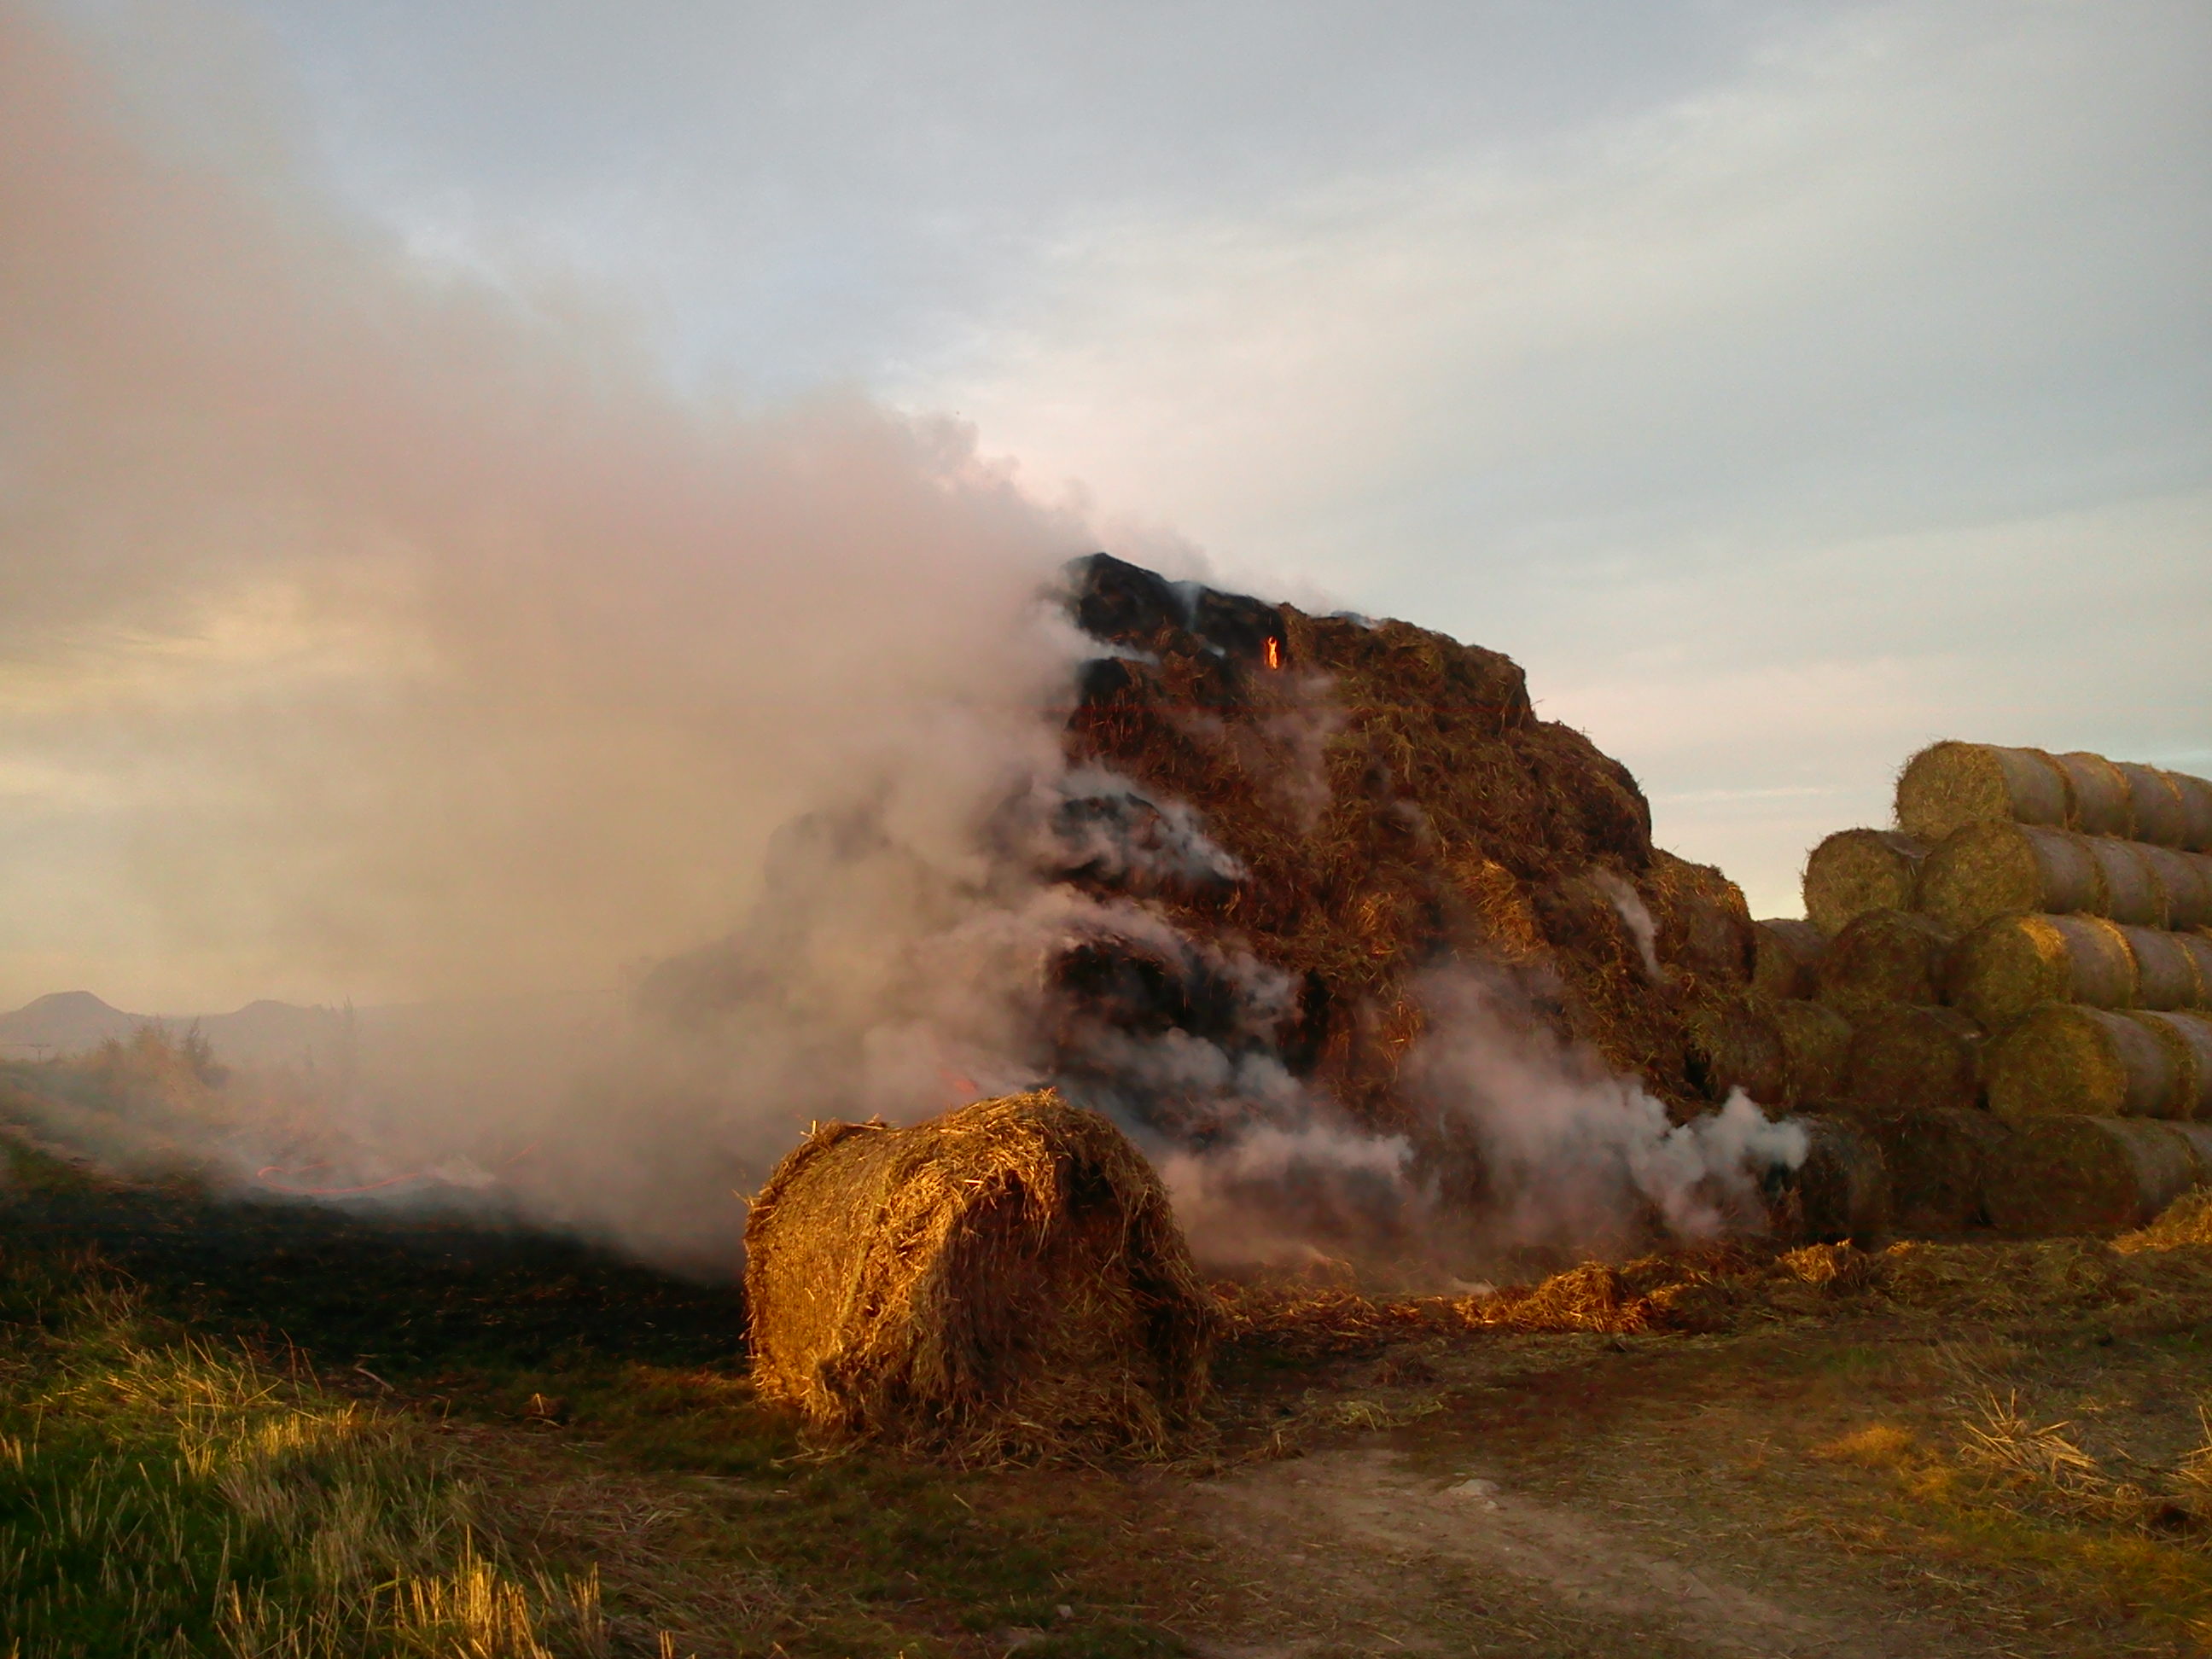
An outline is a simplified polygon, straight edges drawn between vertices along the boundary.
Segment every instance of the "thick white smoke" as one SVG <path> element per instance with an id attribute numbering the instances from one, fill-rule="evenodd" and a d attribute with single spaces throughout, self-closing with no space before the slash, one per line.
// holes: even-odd
<path id="1" fill-rule="evenodd" d="M 376 234 L 319 210 L 299 178 L 241 178 L 179 160 L 65 35 L 0 0 L 0 767 L 10 842 L 18 1000 L 105 969 L 139 975 L 123 1000 L 204 1006 L 264 994 L 428 1006 L 362 1020 L 361 1052 L 320 1077 L 319 1123 L 295 1110 L 222 1131 L 238 1170 L 289 1158 L 336 1185 L 405 1167 L 496 1172 L 507 1202 L 665 1259 L 730 1263 L 746 1186 L 813 1115 L 912 1117 L 1060 1068 L 1070 1090 L 1124 1118 L 1161 1159 L 1202 1245 L 1217 1259 L 1261 1259 L 1407 1226 L 1421 1193 L 1408 1142 L 1362 1134 L 1285 1069 L 1273 1040 L 1293 999 L 1282 974 L 1230 948 L 1183 939 L 1142 901 L 1159 887 L 1236 882 L 1244 872 L 1185 805 L 1062 760 L 1059 722 L 1084 642 L 1043 596 L 1085 526 L 1028 497 L 953 424 L 901 417 L 844 396 L 770 411 L 678 395 L 605 317 L 422 270 Z M 1693 1131 L 1443 986 L 1419 1073 L 1437 1113 L 1475 1125 L 1493 1158 L 1506 1236 L 1604 1237 L 1633 1202 L 1692 1235 L 1729 1217 L 1746 1157 L 1787 1154 L 1786 1136 L 1735 1110 Z M 1139 945 L 1221 988 L 1220 1031 L 1067 1029 L 1054 965 L 1089 942 Z M 1281 787 L 1317 814 L 1334 714 L 1316 684 Z M 1088 897 L 1064 876 L 1115 885 L 1128 897 Z"/>

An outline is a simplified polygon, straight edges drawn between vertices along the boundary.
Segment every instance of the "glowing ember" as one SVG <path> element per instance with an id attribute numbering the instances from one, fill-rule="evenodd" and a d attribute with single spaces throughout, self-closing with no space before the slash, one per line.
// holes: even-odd
<path id="1" fill-rule="evenodd" d="M 1265 659 L 1267 667 L 1272 670 L 1279 669 L 1281 665 L 1281 655 L 1279 643 L 1276 639 L 1270 637 L 1265 642 Z"/>

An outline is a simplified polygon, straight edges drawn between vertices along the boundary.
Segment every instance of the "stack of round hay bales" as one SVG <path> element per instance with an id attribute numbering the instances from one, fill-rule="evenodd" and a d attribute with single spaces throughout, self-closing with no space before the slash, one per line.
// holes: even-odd
<path id="1" fill-rule="evenodd" d="M 1761 981 L 1784 1000 L 1776 1005 L 1793 1085 L 1827 1088 L 1869 1127 L 1888 1162 L 1899 1224 L 1938 1227 L 1986 1220 L 2015 1231 L 2070 1231 L 2134 1224 L 2180 1183 L 2212 1179 L 2212 781 L 2094 755 L 1944 741 L 1911 757 L 1897 782 L 1895 828 L 1839 831 L 1812 850 L 1805 872 L 1806 924 L 1760 923 Z"/>
<path id="2" fill-rule="evenodd" d="M 1157 1175 L 1109 1121 L 1045 1091 L 977 1103 L 915 1127 L 821 1124 L 777 1167 L 755 1199 L 746 1233 L 746 1281 L 753 1378 L 763 1397 L 796 1407 L 817 1431 L 878 1436 L 972 1460 L 1159 1449 L 1202 1406 L 1214 1317 Z"/>

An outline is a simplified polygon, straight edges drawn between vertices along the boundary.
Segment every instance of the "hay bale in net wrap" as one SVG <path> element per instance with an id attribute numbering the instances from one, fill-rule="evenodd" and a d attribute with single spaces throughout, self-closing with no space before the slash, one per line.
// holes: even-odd
<path id="1" fill-rule="evenodd" d="M 1930 844 L 1899 832 L 1863 828 L 1840 830 L 1825 838 L 1809 854 L 1802 882 L 1807 918 L 1826 935 L 1832 936 L 1859 915 L 1875 909 L 1911 910 L 1916 908 L 1917 874 Z"/>
<path id="2" fill-rule="evenodd" d="M 2103 757 L 2085 751 L 2069 751 L 2053 755 L 2051 761 L 2066 775 L 2070 803 L 2069 826 L 2084 834 L 2125 837 L 2133 835 L 2131 793 L 2128 781 L 2115 764 Z"/>
<path id="3" fill-rule="evenodd" d="M 2194 1081 L 2167 1031 L 2127 1013 L 2069 1004 L 2046 1003 L 2033 1010 L 1991 1042 L 1984 1067 L 1990 1109 L 2017 1121 L 2054 1114 L 2161 1118 L 2186 1115 Z"/>
<path id="4" fill-rule="evenodd" d="M 2152 850 L 2137 843 L 2101 836 L 2082 836 L 2083 847 L 2098 865 L 2102 899 L 2098 912 L 2118 922 L 2140 926 L 2165 926 L 2167 908 L 2166 896 L 2156 870 L 2145 855 Z"/>
<path id="5" fill-rule="evenodd" d="M 1808 999 L 1815 993 L 1817 966 L 1826 948 L 1826 935 L 1810 921 L 1790 919 L 1769 919 L 1754 921 L 1753 988 L 1772 999 Z"/>
<path id="6" fill-rule="evenodd" d="M 1985 1204 L 1992 1224 L 2002 1231 L 2022 1236 L 2123 1231 L 2146 1224 L 2200 1178 L 2191 1144 L 2166 1124 L 2118 1118 L 2053 1114 L 2022 1119 L 2012 1125 L 2012 1133 L 1991 1148 Z"/>
<path id="7" fill-rule="evenodd" d="M 1864 1011 L 1897 1003 L 1932 1004 L 1941 1000 L 1945 961 L 1954 935 L 1943 925 L 1926 916 L 1902 911 L 1870 911 L 1852 921 L 1833 938 L 1819 969 L 1819 998 L 1853 1018 Z"/>
<path id="8" fill-rule="evenodd" d="M 1856 1123 L 1839 1116 L 1808 1115 L 1796 1120 L 1807 1130 L 1809 1149 L 1800 1168 L 1781 1177 L 1780 1188 L 1770 1206 L 1770 1225 L 1777 1237 L 1791 1243 L 1850 1243 L 1869 1249 L 1886 1241 L 1892 1222 L 1891 1189 L 1881 1155 L 1872 1138 Z"/>
<path id="9" fill-rule="evenodd" d="M 2089 849 L 2087 839 L 2061 830 L 2004 823 L 1971 823 L 1933 848 L 1922 868 L 1917 899 L 1923 913 L 1961 933 L 1992 917 L 2014 912 L 2101 914 L 2105 902 L 2102 865 Z"/>
<path id="10" fill-rule="evenodd" d="M 1875 1112 L 1906 1112 L 1927 1109 L 1978 1109 L 1983 1097 L 1984 1031 L 1973 1020 L 1954 1008 L 1922 1005 L 1894 1005 L 1868 1011 L 1853 1026 L 1846 1064 L 1845 1096 L 1855 1107 Z"/>
<path id="11" fill-rule="evenodd" d="M 2199 1013 L 2147 1010 L 2136 1012 L 2131 1018 L 2165 1043 L 2178 1073 L 2172 1109 L 2165 1115 L 2168 1119 L 2212 1121 L 2212 1018 Z"/>
<path id="12" fill-rule="evenodd" d="M 2167 773 L 2182 805 L 2185 824 L 2183 838 L 2176 844 L 2184 849 L 2201 854 L 2212 854 L 2212 781 L 2186 774 Z"/>
<path id="13" fill-rule="evenodd" d="M 2212 941 L 2154 928 L 2129 927 L 2119 929 L 2126 941 L 2136 968 L 2136 1006 L 2154 1010 L 2185 1010 L 2206 1007 L 2209 990 L 2200 964 L 2211 953 L 2202 947 L 2212 946 Z"/>
<path id="14" fill-rule="evenodd" d="M 2137 858 L 2149 869 L 2163 907 L 2163 919 L 2157 924 L 2178 931 L 2212 925 L 2212 856 L 2141 842 L 2134 843 Z"/>
<path id="15" fill-rule="evenodd" d="M 2128 787 L 2132 837 L 2136 840 L 2169 848 L 2186 847 L 2189 837 L 2189 811 L 2173 775 L 2148 765 L 2123 762 L 2115 763 Z"/>
<path id="16" fill-rule="evenodd" d="M 1999 1030 L 2044 1001 L 2068 1001 L 2108 1008 L 2130 1006 L 2136 999 L 2138 977 L 2136 957 L 2127 933 L 2112 921 L 2092 916 L 2012 914 L 1988 920 L 1962 937 L 1953 947 L 1945 969 L 1947 1000 L 1988 1030 Z"/>
<path id="17" fill-rule="evenodd" d="M 1852 1030 L 1848 1021 L 1834 1009 L 1813 1000 L 1789 1000 L 1773 1004 L 1771 1015 L 1782 1045 L 1784 1102 L 1792 1108 L 1818 1108 L 1839 1104 L 1845 1101 L 1845 1070 Z"/>
<path id="18" fill-rule="evenodd" d="M 1689 1009 L 1685 1020 L 1686 1066 L 1689 1075 L 1711 1101 L 1722 1102 L 1738 1090 L 1762 1104 L 1781 1104 L 1787 1092 L 1787 1061 L 1783 1040 L 1773 1017 L 1771 1002 L 1753 994 L 1715 994 Z"/>
<path id="19" fill-rule="evenodd" d="M 746 1233 L 746 1280 L 754 1380 L 763 1398 L 795 1407 L 817 1431 L 883 1437 L 971 1460 L 1160 1449 L 1204 1401 L 1214 1316 L 1156 1175 L 1132 1144 L 1105 1118 L 1042 1091 L 978 1103 L 912 1127 L 821 1124 L 776 1168 L 755 1200 Z"/>
<path id="20" fill-rule="evenodd" d="M 1887 1171 L 1894 1222 L 1900 1231 L 1917 1233 L 1949 1233 L 1989 1224 L 1987 1198 L 1996 1150 L 2014 1133 L 2010 1125 L 1982 1109 L 1932 1108 L 1905 1112 L 1863 1115 L 1861 1121 L 1879 1150 Z"/>
<path id="21" fill-rule="evenodd" d="M 2043 750 L 1945 740 L 1924 749 L 1908 759 L 1896 785 L 1895 806 L 1898 826 L 1909 836 L 1933 844 L 1969 823 L 2008 823 L 2064 828 L 2072 821 L 2073 803 L 2068 775 L 2053 757 Z"/>

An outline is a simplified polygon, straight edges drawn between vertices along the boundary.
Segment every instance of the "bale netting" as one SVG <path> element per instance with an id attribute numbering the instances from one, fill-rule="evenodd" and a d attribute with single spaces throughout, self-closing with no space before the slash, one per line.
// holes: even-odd
<path id="1" fill-rule="evenodd" d="M 1790 919 L 1769 919 L 1754 921 L 1753 986 L 1759 992 L 1776 999 L 1810 998 L 1815 991 L 1817 965 L 1826 950 L 1826 936 L 1810 921 Z"/>
<path id="2" fill-rule="evenodd" d="M 1846 1061 L 1846 1095 L 1853 1105 L 1874 1112 L 1905 1112 L 1930 1109 L 1975 1109 L 1982 1103 L 1984 1032 L 1972 1019 L 1954 1008 L 1920 1005 L 1897 1005 L 1870 1011 L 1854 1025 Z"/>
<path id="3" fill-rule="evenodd" d="M 753 1378 L 763 1398 L 797 1407 L 817 1431 L 881 1437 L 968 1461 L 1158 1451 L 1195 1416 L 1205 1397 L 1214 1316 L 1156 1174 L 1109 1121 L 1048 1091 L 978 1103 L 915 1126 L 821 1124 L 777 1167 L 754 1201 L 745 1237 Z"/>
<path id="4" fill-rule="evenodd" d="M 2165 1044 L 2176 1069 L 2177 1080 L 2172 1109 L 2164 1115 L 2172 1119 L 2212 1121 L 2212 1019 L 2202 1015 L 2167 1011 L 2142 1011 L 2132 1018 Z"/>
<path id="5" fill-rule="evenodd" d="M 2105 902 L 2102 866 L 2088 848 L 2087 839 L 2057 829 L 1992 822 L 1972 823 L 1958 830 L 1931 850 L 1922 868 L 1917 898 L 1922 912 L 1962 933 L 1996 915 L 2014 912 L 2102 913 Z"/>
<path id="6" fill-rule="evenodd" d="M 2167 1035 L 2124 1013 L 2070 1004 L 2045 1003 L 2028 1012 L 1990 1043 L 1984 1065 L 1990 1109 L 2008 1118 L 2021 1120 L 2056 1114 L 2160 1118 L 2185 1115 L 2193 1081 Z"/>
<path id="7" fill-rule="evenodd" d="M 1996 1150 L 2015 1132 L 2010 1125 L 1984 1110 L 1939 1108 L 1865 1115 L 1861 1121 L 1881 1152 L 1888 1176 L 1894 1223 L 1901 1231 L 1923 1234 L 1952 1233 L 1990 1224 L 1987 1200 Z"/>
<path id="8" fill-rule="evenodd" d="M 2014 914 L 1990 919 L 1964 936 L 1953 947 L 1945 969 L 1947 1000 L 1988 1030 L 1998 1030 L 2044 1001 L 2067 1001 L 2107 1008 L 2127 1006 L 2137 999 L 2137 963 L 2127 933 L 2110 921 L 2091 916 Z"/>
<path id="9" fill-rule="evenodd" d="M 2097 1116 L 2056 1114 L 2020 1121 L 2008 1136 L 1991 1146 L 1985 1204 L 1991 1223 L 2002 1231 L 2022 1236 L 2123 1231 L 2148 1224 L 2200 1178 L 2190 1142 L 2166 1124 Z"/>
<path id="10" fill-rule="evenodd" d="M 1990 822 L 2063 827 L 2071 823 L 2074 805 L 2069 776 L 2051 755 L 2039 750 L 1943 740 L 1910 757 L 1898 780 L 1894 803 L 1899 827 L 1907 835 L 1933 844 L 1966 825 Z"/>
<path id="11" fill-rule="evenodd" d="M 1850 922 L 1831 942 L 1819 969 L 1819 998 L 1851 1017 L 1877 1007 L 1899 1003 L 1932 1004 L 1941 1000 L 1945 963 L 1953 936 L 1948 929 L 1929 917 L 1905 911 L 1869 911 Z"/>
<path id="12" fill-rule="evenodd" d="M 1848 1021 L 1834 1009 L 1818 1002 L 1790 999 L 1773 1004 L 1771 1015 L 1782 1047 L 1784 1100 L 1792 1108 L 1815 1108 L 1837 1104 L 1844 1100 L 1845 1065 L 1853 1031 Z"/>
<path id="13" fill-rule="evenodd" d="M 1802 882 L 1807 918 L 1826 935 L 1832 936 L 1856 916 L 1875 909 L 1914 909 L 1917 874 L 1929 844 L 1897 831 L 1850 828 L 1826 837 L 1809 854 Z"/>

